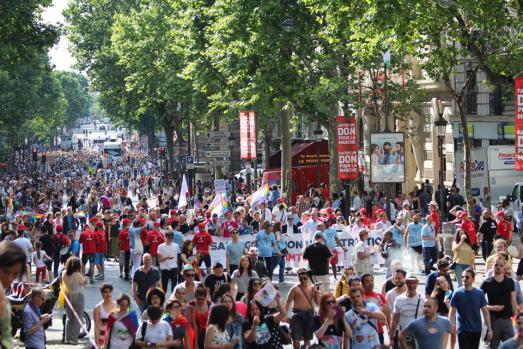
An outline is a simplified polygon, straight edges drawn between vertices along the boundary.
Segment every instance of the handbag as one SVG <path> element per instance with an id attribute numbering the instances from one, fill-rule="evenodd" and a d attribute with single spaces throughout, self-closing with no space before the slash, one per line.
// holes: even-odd
<path id="1" fill-rule="evenodd" d="M 279 328 L 280 343 L 283 345 L 288 345 L 292 344 L 292 340 L 288 326 L 284 325 L 280 325 Z"/>

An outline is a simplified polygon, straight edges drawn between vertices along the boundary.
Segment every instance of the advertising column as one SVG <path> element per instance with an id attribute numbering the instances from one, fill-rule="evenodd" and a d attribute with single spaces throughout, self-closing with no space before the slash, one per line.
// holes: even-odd
<path id="1" fill-rule="evenodd" d="M 518 171 L 523 171 L 523 77 L 517 77 L 515 80 L 515 151 L 516 155 L 515 160 L 515 169 Z"/>

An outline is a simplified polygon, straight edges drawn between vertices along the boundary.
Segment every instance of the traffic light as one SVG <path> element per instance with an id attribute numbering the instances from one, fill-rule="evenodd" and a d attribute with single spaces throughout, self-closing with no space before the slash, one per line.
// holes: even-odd
<path id="1" fill-rule="evenodd" d="M 45 164 L 46 162 L 46 152 L 44 152 L 46 151 L 42 152 L 42 163 Z"/>
<path id="2" fill-rule="evenodd" d="M 34 162 L 37 162 L 38 158 L 38 150 L 35 148 L 33 148 L 32 151 L 32 158 Z"/>
<path id="3" fill-rule="evenodd" d="M 165 159 L 166 157 L 166 151 L 165 147 L 160 147 L 158 151 L 159 151 L 159 156 L 161 159 Z"/>

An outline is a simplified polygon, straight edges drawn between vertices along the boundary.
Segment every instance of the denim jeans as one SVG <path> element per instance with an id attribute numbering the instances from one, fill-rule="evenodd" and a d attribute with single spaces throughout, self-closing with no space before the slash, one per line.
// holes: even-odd
<path id="1" fill-rule="evenodd" d="M 457 263 L 455 264 L 455 268 L 454 270 L 458 285 L 460 288 L 462 285 L 462 280 L 461 278 L 464 271 L 466 269 L 470 267 L 470 265 Z"/>
<path id="2" fill-rule="evenodd" d="M 423 252 L 424 264 L 425 274 L 428 275 L 431 273 L 431 269 L 433 265 L 437 262 L 438 258 L 438 251 L 436 246 L 432 246 L 434 247 L 425 247 L 423 248 Z"/>
<path id="3" fill-rule="evenodd" d="M 279 282 L 284 282 L 284 278 L 285 266 L 286 262 L 285 257 L 283 254 L 281 257 L 280 255 L 279 266 Z"/>
<path id="4" fill-rule="evenodd" d="M 272 281 L 272 277 L 275 269 L 278 265 L 281 259 L 281 256 L 277 254 L 273 254 L 271 258 L 271 260 L 270 269 L 268 269 L 269 275 Z"/>

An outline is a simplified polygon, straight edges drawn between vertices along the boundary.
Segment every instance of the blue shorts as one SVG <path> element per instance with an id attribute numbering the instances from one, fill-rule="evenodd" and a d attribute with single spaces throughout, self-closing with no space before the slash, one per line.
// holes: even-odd
<path id="1" fill-rule="evenodd" d="M 103 265 L 104 263 L 104 253 L 96 253 L 95 256 L 95 261 L 94 263 L 98 265 Z"/>

